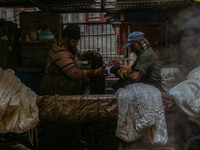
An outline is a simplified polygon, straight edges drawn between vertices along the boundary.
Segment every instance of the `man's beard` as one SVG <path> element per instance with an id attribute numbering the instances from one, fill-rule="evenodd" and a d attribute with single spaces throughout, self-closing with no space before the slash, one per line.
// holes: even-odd
<path id="1" fill-rule="evenodd" d="M 72 46 L 69 41 L 67 44 L 67 46 L 69 51 L 74 55 L 76 55 L 77 51 L 77 47 L 76 46 Z"/>
<path id="2" fill-rule="evenodd" d="M 143 49 L 142 44 L 140 42 L 137 47 L 132 47 L 131 51 L 135 53 L 137 55 L 141 54 L 140 53 Z"/>

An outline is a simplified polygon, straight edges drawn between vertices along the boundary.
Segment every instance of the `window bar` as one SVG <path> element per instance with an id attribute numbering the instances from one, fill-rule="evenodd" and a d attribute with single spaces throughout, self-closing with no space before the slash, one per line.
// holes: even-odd
<path id="1" fill-rule="evenodd" d="M 128 33 L 127 31 L 128 35 L 131 33 L 131 25 L 130 24 L 126 24 L 128 25 Z M 127 48 L 126 52 L 127 50 L 127 55 L 129 58 L 130 52 L 130 48 Z"/>
<path id="2" fill-rule="evenodd" d="M 115 25 L 114 24 L 111 24 L 113 28 L 113 30 L 116 36 L 116 32 L 115 32 Z M 114 58 L 116 58 L 117 49 L 114 50 L 114 55 L 113 56 Z M 115 40 L 115 37 L 114 37 L 114 40 L 116 43 L 114 43 L 115 45 L 116 46 L 117 41 Z M 118 48 L 116 47 L 116 48 Z"/>
<path id="3" fill-rule="evenodd" d="M 108 24 L 110 28 L 110 47 L 111 59 L 113 58 L 112 47 L 112 40 L 111 42 L 112 38 L 111 29 L 111 24 Z"/>
<path id="4" fill-rule="evenodd" d="M 126 33 L 125 29 L 127 29 L 125 28 L 125 24 L 123 24 L 124 27 L 123 27 L 123 33 Z M 127 49 L 126 50 L 123 50 L 123 54 L 125 56 L 126 55 Z M 123 45 L 122 45 L 122 49 L 123 49 Z M 122 44 L 124 44 L 122 43 Z M 127 27 L 128 28 L 128 27 Z"/>
<path id="5" fill-rule="evenodd" d="M 118 36 L 119 40 L 118 55 L 118 60 L 120 60 L 120 56 L 121 46 L 121 31 L 120 33 L 122 24 L 120 24 L 119 27 L 119 38 Z"/>
<path id="6" fill-rule="evenodd" d="M 94 30 L 95 24 L 93 24 L 93 37 L 92 35 L 93 39 L 93 44 L 92 42 L 93 46 L 93 50 L 95 50 L 94 44 L 95 46 L 94 41 L 94 34 L 95 28 Z"/>
<path id="7" fill-rule="evenodd" d="M 82 51 L 82 42 L 81 38 L 82 34 L 80 37 L 80 38 L 79 42 L 80 40 L 79 48 L 80 46 L 80 51 Z M 80 28 L 81 30 L 81 25 L 78 24 Z"/>
<path id="8" fill-rule="evenodd" d="M 84 51 L 86 51 L 86 35 L 85 37 L 86 33 L 86 25 L 84 23 Z"/>
<path id="9" fill-rule="evenodd" d="M 90 29 L 91 25 L 88 25 L 88 32 L 89 34 L 88 35 L 89 47 L 88 47 L 90 51 L 90 37 L 91 33 L 90 35 Z"/>
<path id="10" fill-rule="evenodd" d="M 102 34 L 101 32 L 101 37 L 102 41 L 101 39 L 102 43 L 101 42 L 102 45 L 102 55 L 104 55 L 104 51 L 103 42 L 103 35 L 102 37 L 103 31 L 103 24 L 101 24 L 101 30 Z"/>
<path id="11" fill-rule="evenodd" d="M 107 45 L 107 24 L 106 24 L 105 23 L 104 28 L 105 26 L 106 25 L 106 61 L 108 60 Z"/>
<path id="12" fill-rule="evenodd" d="M 99 47 L 98 46 L 98 42 L 99 32 L 98 28 L 99 30 L 98 25 L 97 23 L 97 52 L 99 50 L 100 51 Z"/>

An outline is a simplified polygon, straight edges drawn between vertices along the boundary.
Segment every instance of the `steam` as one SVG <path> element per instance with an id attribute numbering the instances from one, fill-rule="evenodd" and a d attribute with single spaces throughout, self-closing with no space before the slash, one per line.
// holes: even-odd
<path id="1" fill-rule="evenodd" d="M 183 69 L 181 67 L 185 67 L 185 69 L 188 69 L 187 73 L 200 65 L 200 7 L 199 3 L 197 4 L 195 3 L 189 7 L 183 9 L 177 13 L 177 11 L 170 15 L 169 26 L 169 37 L 168 58 L 166 58 L 169 63 L 172 64 L 180 65 L 181 71 L 183 72 Z M 193 131 L 192 132 L 191 122 L 188 121 L 188 117 L 177 107 L 177 108 L 174 112 L 170 114 L 166 114 L 166 118 L 167 122 L 169 138 L 166 147 L 171 146 L 177 148 L 183 149 L 186 142 L 187 142 L 187 138 L 191 136 Z M 125 150 L 131 148 L 144 148 L 156 147 L 154 145 L 145 144 L 145 141 L 136 141 L 135 143 L 131 143 L 124 145 L 123 144 L 119 145 L 119 150 Z"/>
<path id="2" fill-rule="evenodd" d="M 177 47 L 178 51 L 175 56 L 171 55 L 168 57 L 176 57 L 179 61 L 181 64 L 185 66 L 191 70 L 199 66 L 200 62 L 200 58 L 199 60 L 200 54 L 200 45 L 199 47 L 200 39 L 200 25 L 199 27 L 200 21 L 200 8 L 199 10 L 200 5 L 196 4 L 194 4 L 190 7 L 186 8 L 182 10 L 175 16 L 174 16 L 170 26 L 169 32 L 171 36 L 168 38 L 176 39 L 172 45 L 171 43 L 169 48 L 170 52 L 171 54 L 173 50 L 173 47 Z"/>

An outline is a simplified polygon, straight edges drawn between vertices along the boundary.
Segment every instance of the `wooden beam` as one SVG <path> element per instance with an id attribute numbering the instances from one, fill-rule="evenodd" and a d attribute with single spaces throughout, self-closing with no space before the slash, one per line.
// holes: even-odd
<path id="1" fill-rule="evenodd" d="M 47 8 L 47 6 L 43 5 L 40 1 L 36 0 L 29 0 L 29 2 L 35 5 L 37 5 L 35 6 L 42 10 L 46 10 Z"/>

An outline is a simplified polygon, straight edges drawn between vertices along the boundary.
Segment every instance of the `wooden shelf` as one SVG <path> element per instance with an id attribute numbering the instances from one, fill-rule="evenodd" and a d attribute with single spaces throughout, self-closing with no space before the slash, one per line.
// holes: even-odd
<path id="1" fill-rule="evenodd" d="M 32 44 L 37 43 L 35 44 L 40 43 L 53 43 L 54 42 L 54 38 L 53 40 L 34 40 L 26 41 L 22 41 L 19 43 L 28 44 Z"/>

